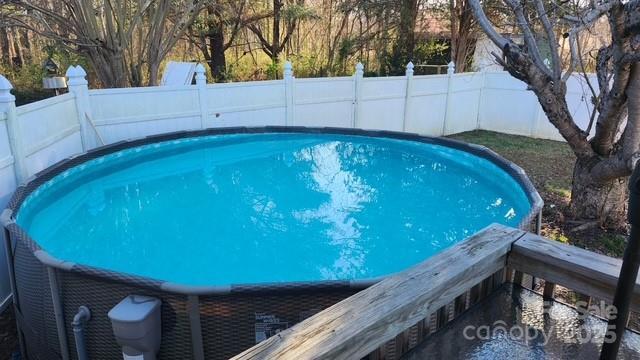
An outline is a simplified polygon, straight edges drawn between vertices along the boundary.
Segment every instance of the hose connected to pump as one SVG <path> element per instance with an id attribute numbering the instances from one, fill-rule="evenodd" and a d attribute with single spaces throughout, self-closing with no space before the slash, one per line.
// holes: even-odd
<path id="1" fill-rule="evenodd" d="M 89 321 L 91 317 L 91 313 L 89 309 L 85 306 L 80 306 L 77 312 L 72 321 L 72 325 L 78 358 L 80 360 L 89 360 L 87 353 L 86 346 L 85 342 L 84 329 L 85 324 Z"/>
<path id="2" fill-rule="evenodd" d="M 631 226 L 631 231 L 626 248 L 624 253 L 622 265 L 614 298 L 613 305 L 616 310 L 615 316 L 610 316 L 608 323 L 607 331 L 615 331 L 615 339 L 604 342 L 600 356 L 600 360 L 615 360 L 617 356 L 620 345 L 626 326 L 629 315 L 629 307 L 636 283 L 638 272 L 640 265 L 640 163 L 636 165 L 629 183 L 629 196 L 628 221 Z"/>

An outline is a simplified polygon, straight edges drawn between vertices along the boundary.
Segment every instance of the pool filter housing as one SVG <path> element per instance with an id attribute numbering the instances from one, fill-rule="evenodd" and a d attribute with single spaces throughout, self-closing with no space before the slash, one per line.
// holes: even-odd
<path id="1" fill-rule="evenodd" d="M 140 360 L 154 360 L 160 348 L 161 338 L 161 300 L 152 297 L 136 295 L 128 295 L 108 312 L 108 316 L 111 321 L 114 335 L 119 345 L 122 346 L 123 356 L 125 360 L 133 359 Z"/>

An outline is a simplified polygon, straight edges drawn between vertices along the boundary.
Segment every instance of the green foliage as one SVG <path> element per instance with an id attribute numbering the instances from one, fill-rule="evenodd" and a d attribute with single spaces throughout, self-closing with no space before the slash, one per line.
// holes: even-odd
<path id="1" fill-rule="evenodd" d="M 447 64 L 450 57 L 450 45 L 449 41 L 437 39 L 430 39 L 425 42 L 420 42 L 416 45 L 416 49 L 414 51 L 414 58 L 416 63 L 427 64 Z"/>
<path id="2" fill-rule="evenodd" d="M 32 59 L 32 62 L 25 64 L 20 67 L 10 67 L 0 64 L 0 73 L 7 77 L 14 87 L 13 93 L 16 97 L 16 103 L 18 106 L 50 97 L 55 95 L 54 90 L 42 89 L 43 78 L 47 76 L 46 72 L 43 67 L 44 61 L 50 56 L 58 66 L 58 76 L 64 76 L 66 70 L 69 66 L 78 64 L 89 71 L 90 69 L 86 59 L 61 47 L 53 45 L 46 45 L 43 50 L 45 58 Z"/>
<path id="3" fill-rule="evenodd" d="M 547 183 L 545 187 L 545 191 L 549 192 L 566 199 L 567 201 L 570 200 L 571 195 L 571 191 L 570 189 L 565 187 L 561 187 L 556 184 L 551 183 Z"/>
<path id="4" fill-rule="evenodd" d="M 324 76 L 327 70 L 323 68 L 323 59 L 320 59 L 317 55 L 313 54 L 308 56 L 297 55 L 291 56 L 289 60 L 291 61 L 294 67 L 294 73 L 296 77 L 302 78 Z"/>
<path id="5" fill-rule="evenodd" d="M 600 237 L 599 241 L 607 252 L 608 255 L 619 258 L 623 256 L 626 245 L 626 239 L 624 236 L 617 234 L 605 234 Z"/>
<path id="6" fill-rule="evenodd" d="M 551 239 L 565 244 L 569 243 L 569 238 L 562 232 L 558 229 L 552 229 L 551 231 L 547 232 L 546 236 Z"/>
<path id="7" fill-rule="evenodd" d="M 16 102 L 17 106 L 43 99 L 55 95 L 53 91 L 42 89 L 42 79 L 45 75 L 44 69 L 38 64 L 28 64 L 18 68 L 12 68 L 6 67 L 0 64 L 0 74 L 3 74 L 12 84 L 14 88 L 13 93 L 16 97 Z"/>
<path id="8" fill-rule="evenodd" d="M 445 65 L 448 63 L 450 56 L 450 44 L 448 40 L 430 38 L 425 41 L 418 41 L 413 52 L 412 58 L 408 60 L 402 53 L 395 49 L 390 52 L 384 52 L 382 60 L 384 65 L 377 75 L 385 76 L 388 75 L 404 75 L 407 63 L 411 60 L 414 64 Z M 417 75 L 422 75 L 419 68 Z"/>
<path id="9" fill-rule="evenodd" d="M 278 79 L 280 72 L 281 74 L 281 70 L 280 68 L 281 64 L 278 62 L 272 62 L 267 66 L 266 70 L 267 78 L 270 79 Z"/>
<path id="10" fill-rule="evenodd" d="M 358 49 L 359 42 L 357 39 L 350 37 L 342 39 L 340 43 L 338 50 L 338 58 L 340 62 L 346 61 L 350 57 L 354 55 Z"/>
<path id="11" fill-rule="evenodd" d="M 290 21 L 316 20 L 320 18 L 317 13 L 316 10 L 308 6 L 301 4 L 291 4 L 287 6 L 282 10 L 283 19 Z"/>

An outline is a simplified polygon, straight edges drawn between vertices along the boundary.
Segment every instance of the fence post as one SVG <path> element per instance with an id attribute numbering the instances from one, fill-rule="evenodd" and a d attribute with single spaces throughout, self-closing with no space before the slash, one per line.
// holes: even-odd
<path id="1" fill-rule="evenodd" d="M 81 66 L 77 65 L 75 66 L 70 66 L 66 73 L 68 80 L 68 88 L 70 93 L 74 95 L 78 119 L 80 127 L 80 132 L 83 152 L 98 146 L 97 137 L 97 129 L 95 129 L 89 118 L 91 115 L 88 90 L 88 83 L 86 79 L 86 72 Z"/>
<path id="2" fill-rule="evenodd" d="M 535 138 L 539 138 L 540 137 L 538 133 L 541 121 L 542 121 L 541 118 L 543 114 L 543 110 L 541 106 L 538 102 L 537 100 L 533 100 L 536 108 L 533 119 L 531 122 L 530 130 L 529 133 L 529 137 Z"/>
<path id="3" fill-rule="evenodd" d="M 205 129 L 208 116 L 208 107 L 206 101 L 207 82 L 206 80 L 205 69 L 202 64 L 198 63 L 195 68 L 195 79 L 198 92 L 199 103 L 200 111 L 201 125 L 201 129 Z"/>
<path id="4" fill-rule="evenodd" d="M 295 124 L 295 112 L 294 105 L 295 107 L 294 96 L 294 79 L 292 65 L 291 61 L 286 61 L 284 65 L 284 72 L 283 70 L 285 89 L 285 104 L 286 108 L 285 119 L 285 126 L 291 126 Z"/>
<path id="5" fill-rule="evenodd" d="M 410 107 L 412 100 L 411 98 L 413 91 L 414 64 L 411 62 L 409 62 L 406 67 L 406 82 L 405 101 L 404 112 L 402 126 L 402 130 L 406 132 L 406 124 L 409 117 L 411 108 Z"/>
<path id="6" fill-rule="evenodd" d="M 10 147 L 13 157 L 15 177 L 18 184 L 22 183 L 28 176 L 25 162 L 26 158 L 24 151 L 20 129 L 16 112 L 15 100 L 15 96 L 11 94 L 12 85 L 4 76 L 0 75 L 0 114 L 4 112 L 6 115 L 6 119 L 7 129 Z"/>
<path id="7" fill-rule="evenodd" d="M 442 132 L 442 136 L 447 135 L 447 125 L 450 119 L 450 112 L 451 114 L 450 108 L 452 101 L 452 88 L 453 76 L 455 72 L 455 66 L 454 62 L 448 63 L 447 74 L 448 77 L 447 82 L 447 90 L 445 106 L 445 114 L 443 124 Z"/>
<path id="8" fill-rule="evenodd" d="M 364 74 L 364 67 L 362 63 L 358 62 L 355 67 L 354 82 L 354 94 L 353 109 L 352 128 L 356 128 L 359 124 L 359 118 L 361 114 L 360 108 L 362 88 L 362 82 Z"/>
<path id="9" fill-rule="evenodd" d="M 479 92 L 478 103 L 476 115 L 477 116 L 476 123 L 476 130 L 478 130 L 482 129 L 482 113 L 484 110 L 483 101 L 484 103 L 484 93 L 486 85 L 486 71 L 481 71 L 480 73 L 482 77 L 481 86 Z"/>

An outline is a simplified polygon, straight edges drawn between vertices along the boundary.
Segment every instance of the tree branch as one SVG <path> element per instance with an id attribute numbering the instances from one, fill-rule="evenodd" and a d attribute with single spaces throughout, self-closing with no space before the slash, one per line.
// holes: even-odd
<path id="1" fill-rule="evenodd" d="M 498 47 L 502 49 L 511 41 L 507 39 L 498 33 L 487 17 L 481 5 L 479 0 L 469 0 L 470 6 L 477 20 L 480 27 L 487 35 L 492 42 Z"/>
<path id="2" fill-rule="evenodd" d="M 562 71 L 562 65 L 559 56 L 557 46 L 558 46 L 558 42 L 553 26 L 550 21 L 544 6 L 542 0 L 535 0 L 536 9 L 539 17 L 542 23 L 547 36 L 551 52 L 552 61 L 553 77 L 556 79 L 560 79 Z"/>
<path id="3" fill-rule="evenodd" d="M 628 40 L 621 36 L 624 30 L 625 10 L 623 6 L 612 6 L 609 15 L 612 39 L 608 61 L 612 62 L 613 74 L 613 84 L 609 85 L 608 80 L 605 84 L 601 84 L 601 104 L 600 113 L 596 125 L 596 133 L 592 141 L 592 145 L 597 154 L 605 156 L 611 154 L 621 124 L 624 119 L 620 115 L 627 101 L 626 89 L 629 83 L 630 70 L 631 68 L 629 64 L 624 64 L 620 60 L 624 55 L 624 50 L 627 46 Z M 600 68 L 604 71 L 607 68 Z"/>
<path id="4" fill-rule="evenodd" d="M 524 15 L 522 3 L 516 1 L 518 0 L 505 0 L 503 1 L 509 5 L 516 16 L 517 24 L 523 34 L 524 39 L 529 55 L 532 57 L 533 61 L 540 70 L 551 77 L 553 77 L 553 75 L 543 60 L 534 35 Z"/>

